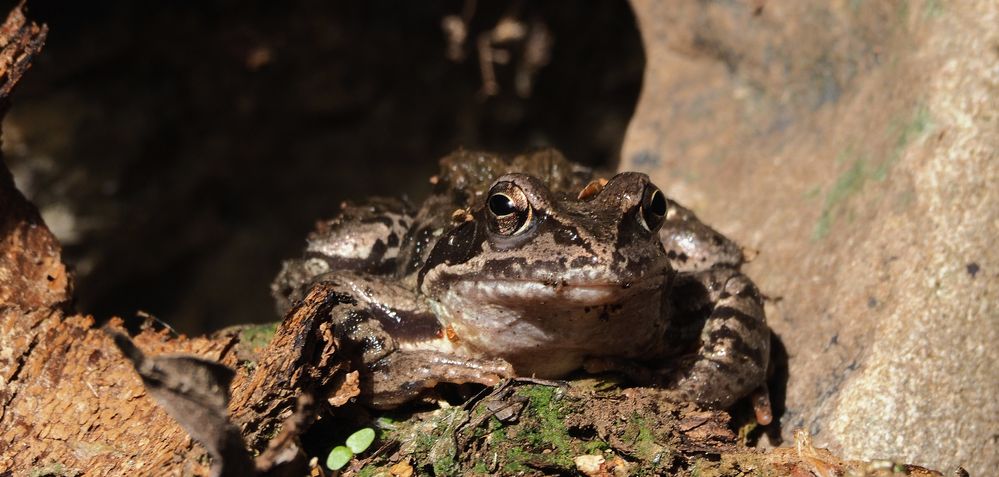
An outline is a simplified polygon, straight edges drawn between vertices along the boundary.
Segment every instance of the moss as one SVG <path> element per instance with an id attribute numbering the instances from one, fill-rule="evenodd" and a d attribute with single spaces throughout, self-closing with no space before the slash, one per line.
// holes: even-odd
<path id="1" fill-rule="evenodd" d="M 472 474 L 487 475 L 491 474 L 489 469 L 485 462 L 480 460 L 475 463 L 471 470 Z"/>
<path id="2" fill-rule="evenodd" d="M 529 467 L 525 464 L 533 455 L 518 447 L 512 447 L 506 451 L 504 466 L 502 468 L 503 474 L 510 475 L 518 474 L 529 470 Z"/>
<path id="3" fill-rule="evenodd" d="M 266 347 L 276 332 L 279 322 L 274 322 L 256 325 L 248 325 L 240 331 L 240 341 L 248 346 L 252 349 L 260 349 Z"/>
<path id="4" fill-rule="evenodd" d="M 521 417 L 515 425 L 504 424 L 493 416 L 474 430 L 464 430 L 470 437 L 482 440 L 488 447 L 487 455 L 494 453 L 499 456 L 498 462 L 500 474 L 507 475 L 530 471 L 539 467 L 555 468 L 569 470 L 574 468 L 572 457 L 581 453 L 574 447 L 578 444 L 569 434 L 564 420 L 569 410 L 566 402 L 562 400 L 562 389 L 546 386 L 532 385 L 519 388 L 516 395 L 527 400 Z M 478 474 L 492 474 L 488 465 L 480 460 L 468 471 Z M 477 406 L 473 411 L 473 416 L 480 416 L 487 411 L 485 406 Z M 457 467 L 439 470 L 458 471 Z M 594 447 L 607 447 L 602 442 Z M 440 472 L 435 465 L 435 474 Z"/>
<path id="5" fill-rule="evenodd" d="M 583 443 L 583 454 L 587 454 L 589 455 L 602 453 L 610 448 L 609 444 L 601 440 L 594 440 Z"/>
<path id="6" fill-rule="evenodd" d="M 81 474 L 79 471 L 68 469 L 61 463 L 50 463 L 44 466 L 34 468 L 27 474 L 31 477 L 74 477 Z"/>
<path id="7" fill-rule="evenodd" d="M 243 368 L 248 375 L 252 374 L 256 370 L 257 364 L 254 360 L 240 360 L 237 364 L 238 367 Z"/>
<path id="8" fill-rule="evenodd" d="M 444 457 L 442 457 L 436 460 L 431 464 L 435 475 L 442 476 L 446 476 L 457 475 L 460 468 L 459 464 L 452 454 Z"/>
<path id="9" fill-rule="evenodd" d="M 459 407 L 437 410 L 431 418 L 410 428 L 404 428 L 401 423 L 397 424 L 399 428 L 394 431 L 393 435 L 406 443 L 404 453 L 418 457 L 417 466 L 428 466 L 432 468 L 435 475 L 454 475 L 458 473 L 459 465 L 457 458 L 454 439 L 456 427 L 468 419 L 468 412 Z"/>
<path id="10" fill-rule="evenodd" d="M 911 118 L 900 126 L 893 125 L 892 128 L 896 139 L 894 147 L 888 162 L 895 162 L 901 155 L 905 147 L 913 141 L 921 137 L 932 128 L 932 122 L 927 108 L 923 104 L 916 107 Z"/>
<path id="11" fill-rule="evenodd" d="M 756 428 L 757 430 L 758 424 L 756 421 L 750 421 L 738 428 L 738 435 L 737 439 L 740 445 L 747 446 L 749 445 L 750 436 Z"/>
<path id="12" fill-rule="evenodd" d="M 863 189 L 868 180 L 884 181 L 893 165 L 899 160 L 907 147 L 915 140 L 925 135 L 932 127 L 932 122 L 928 111 L 924 105 L 919 105 L 905 122 L 894 122 L 888 126 L 887 136 L 895 138 L 887 157 L 880 161 L 873 161 L 865 154 L 856 156 L 850 168 L 839 175 L 833 185 L 826 194 L 819 220 L 813 232 L 813 239 L 823 239 L 830 231 L 837 215 L 842 215 L 843 204 L 851 197 Z M 854 155 L 852 148 L 848 147 L 836 157 L 837 164 Z M 845 213 L 849 220 L 852 216 L 848 209 Z"/>
<path id="13" fill-rule="evenodd" d="M 544 460 L 558 467 L 574 468 L 572 439 L 565 424 L 565 419 L 567 411 L 559 398 L 562 392 L 559 388 L 538 385 L 525 387 L 517 391 L 519 395 L 528 399 L 528 410 L 537 417 L 533 426 L 525 426 L 519 438 L 533 448 L 538 450 L 551 449 L 552 453 L 544 454 Z"/>
<path id="14" fill-rule="evenodd" d="M 693 461 L 693 463 L 690 467 L 690 477 L 703 477 L 702 467 L 704 460 L 699 458 Z"/>
<path id="15" fill-rule="evenodd" d="M 924 4 L 924 18 L 928 19 L 938 17 L 943 13 L 944 7 L 943 3 L 938 0 L 926 0 Z"/>
<path id="16" fill-rule="evenodd" d="M 367 465 L 358 470 L 356 477 L 371 477 L 383 470 L 380 466 Z"/>
<path id="17" fill-rule="evenodd" d="M 860 191 L 867 179 L 866 166 L 866 161 L 862 159 L 857 159 L 849 169 L 840 175 L 826 196 L 824 207 L 814 233 L 814 238 L 822 238 L 827 235 L 831 227 L 834 217 L 834 212 L 836 207 L 847 198 Z"/>
<path id="18" fill-rule="evenodd" d="M 662 446 L 657 443 L 652 429 L 645 419 L 637 413 L 633 413 L 628 420 L 625 428 L 621 436 L 622 440 L 629 443 L 634 450 L 634 455 L 639 458 L 645 461 L 651 461 L 665 450 Z"/>

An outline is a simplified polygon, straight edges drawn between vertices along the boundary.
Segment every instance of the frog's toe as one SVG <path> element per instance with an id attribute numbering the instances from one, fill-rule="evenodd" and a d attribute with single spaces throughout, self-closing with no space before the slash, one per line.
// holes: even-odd
<path id="1" fill-rule="evenodd" d="M 495 386 L 505 379 L 515 377 L 514 367 L 507 361 L 500 359 L 476 359 L 452 357 L 448 357 L 437 363 L 438 369 L 443 372 L 438 381 L 458 384 L 471 383 L 476 383 L 488 386 Z"/>
<path id="2" fill-rule="evenodd" d="M 370 366 L 366 375 L 371 403 L 375 408 L 388 408 L 395 407 L 415 398 L 441 383 L 462 384 L 473 383 L 491 386 L 498 384 L 503 380 L 514 376 L 513 366 L 503 359 L 487 359 L 467 358 L 430 350 L 396 351 Z"/>
<path id="3" fill-rule="evenodd" d="M 773 420 L 773 414 L 768 386 L 764 383 L 751 394 L 750 398 L 757 422 L 763 426 L 769 425 Z"/>

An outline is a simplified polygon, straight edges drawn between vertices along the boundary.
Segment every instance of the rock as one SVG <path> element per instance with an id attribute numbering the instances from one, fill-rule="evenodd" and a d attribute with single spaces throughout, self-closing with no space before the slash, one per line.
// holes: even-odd
<path id="1" fill-rule="evenodd" d="M 597 474 L 601 470 L 601 466 L 605 463 L 604 457 L 600 455 L 582 455 L 574 458 L 574 462 L 577 469 L 582 473 L 588 476 Z"/>
<path id="2" fill-rule="evenodd" d="M 621 168 L 648 172 L 668 194 L 697 211 L 702 219 L 760 254 L 746 269 L 770 298 L 767 317 L 789 356 L 785 411 L 780 421 L 786 442 L 797 427 L 809 430 L 816 444 L 855 459 L 896 458 L 938 468 L 966 467 L 973 475 L 986 475 L 999 467 L 999 366 L 999 253 L 993 242 L 999 234 L 999 123 L 999 29 L 999 5 L 993 1 L 945 2 L 660 2 L 632 0 L 648 55 L 644 89 L 623 147 Z"/>

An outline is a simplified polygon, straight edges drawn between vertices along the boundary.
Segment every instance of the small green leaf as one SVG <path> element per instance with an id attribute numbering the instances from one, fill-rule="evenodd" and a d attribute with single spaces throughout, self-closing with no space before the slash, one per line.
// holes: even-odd
<path id="1" fill-rule="evenodd" d="M 382 416 L 377 418 L 374 425 L 380 429 L 387 429 L 392 430 L 396 428 L 397 421 L 390 417 L 386 416 Z"/>
<path id="2" fill-rule="evenodd" d="M 337 446 L 330 451 L 326 461 L 326 466 L 332 470 L 338 470 L 344 467 L 353 457 L 353 453 L 350 448 L 343 446 Z"/>
<path id="3" fill-rule="evenodd" d="M 350 435 L 346 440 L 346 445 L 354 454 L 358 454 L 364 451 L 371 445 L 375 438 L 375 431 L 371 428 L 363 428 Z"/>

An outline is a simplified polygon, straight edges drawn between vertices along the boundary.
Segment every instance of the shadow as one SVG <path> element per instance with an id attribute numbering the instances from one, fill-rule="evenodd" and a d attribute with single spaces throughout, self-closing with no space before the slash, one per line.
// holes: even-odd
<path id="1" fill-rule="evenodd" d="M 763 431 L 773 444 L 780 444 L 782 440 L 782 419 L 786 410 L 786 404 L 787 384 L 789 376 L 788 356 L 787 351 L 780 336 L 772 332 L 771 337 L 770 360 L 767 383 L 770 395 L 772 412 L 774 417 L 773 422 L 769 425 L 764 427 Z"/>
<path id="2" fill-rule="evenodd" d="M 640 92 L 645 59 L 634 15 L 625 0 L 599 0 L 580 8 L 554 0 L 523 2 L 520 10 L 501 0 L 481 0 L 469 21 L 463 61 L 450 60 L 442 20 L 463 12 L 460 0 L 335 2 L 308 0 L 291 4 L 226 0 L 149 4 L 113 0 L 102 2 L 31 2 L 29 16 L 51 28 L 44 51 L 20 85 L 6 122 L 15 135 L 5 135 L 5 159 L 27 195 L 42 210 L 67 211 L 48 218 L 64 247 L 64 261 L 76 267 L 78 311 L 103 317 L 147 310 L 185 333 L 198 334 L 232 324 L 275 320 L 268 289 L 283 259 L 300 254 L 303 239 L 315 220 L 336 214 L 341 201 L 381 195 L 423 197 L 438 158 L 459 147 L 511 153 L 538 146 L 556 146 L 574 161 L 612 168 Z M 534 71 L 529 95 L 518 94 L 516 77 L 526 48 L 508 44 L 508 62 L 494 66 L 499 93 L 485 99 L 475 39 L 495 28 L 507 14 L 550 39 L 544 65 Z"/>

